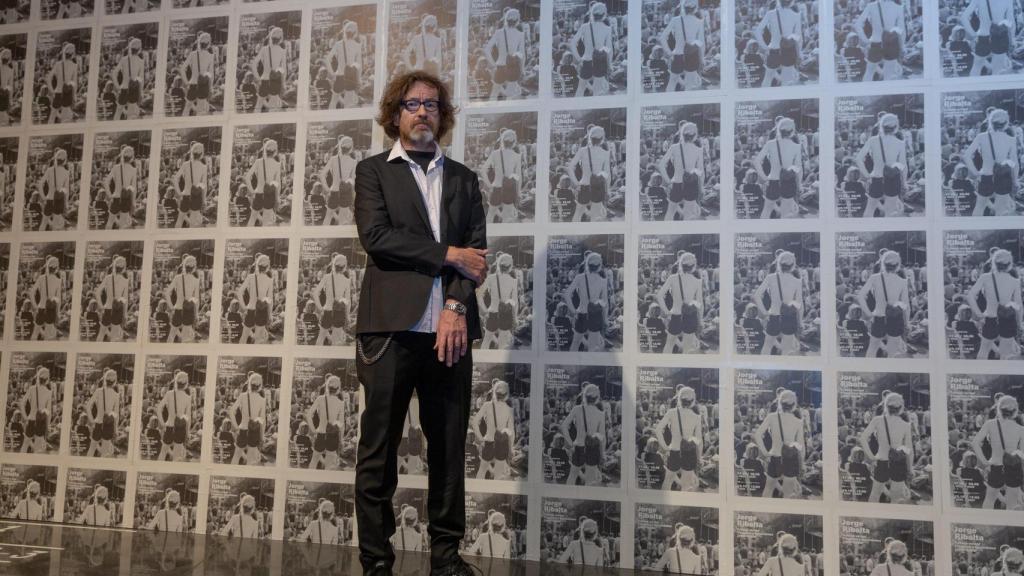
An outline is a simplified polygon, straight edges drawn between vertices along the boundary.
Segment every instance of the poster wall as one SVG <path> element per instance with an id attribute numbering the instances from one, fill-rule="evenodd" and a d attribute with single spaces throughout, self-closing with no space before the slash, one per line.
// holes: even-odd
<path id="1" fill-rule="evenodd" d="M 393 146 L 375 117 L 387 81 L 403 71 L 426 68 L 446 81 L 460 112 L 441 149 L 477 172 L 487 227 L 487 279 L 475 290 L 483 336 L 475 342 L 466 452 L 466 534 L 459 548 L 465 555 L 685 573 L 848 576 L 1017 574 L 1024 562 L 1024 128 L 1024 5 L 1016 0 L 392 0 L 67 0 L 19 1 L 0 11 L 0 518 L 350 546 L 359 544 L 353 497 L 364 396 L 354 344 L 362 281 L 370 262 L 355 230 L 356 165 Z M 429 550 L 426 444 L 414 395 L 400 438 L 393 545 L 404 550 Z M 301 568 L 326 561 L 305 549 L 283 559 Z M 253 564 L 280 559 L 243 546 Z"/>

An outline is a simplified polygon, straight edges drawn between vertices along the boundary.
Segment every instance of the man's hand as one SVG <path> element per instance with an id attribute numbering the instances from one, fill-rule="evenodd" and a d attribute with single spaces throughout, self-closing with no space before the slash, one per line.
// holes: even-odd
<path id="1" fill-rule="evenodd" d="M 486 277 L 487 269 L 486 257 L 488 250 L 469 247 L 463 248 L 452 246 L 448 246 L 444 262 L 444 265 L 453 267 L 461 274 L 465 277 L 474 281 L 478 286 L 481 285 Z"/>
<path id="2" fill-rule="evenodd" d="M 467 323 L 464 316 L 454 311 L 442 308 L 438 324 L 436 340 L 433 349 L 437 351 L 438 361 L 443 362 L 450 367 L 466 354 L 469 344 L 468 340 Z"/>

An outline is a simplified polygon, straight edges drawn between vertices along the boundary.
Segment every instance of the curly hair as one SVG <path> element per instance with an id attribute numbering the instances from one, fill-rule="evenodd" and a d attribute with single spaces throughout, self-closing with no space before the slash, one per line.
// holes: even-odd
<path id="1" fill-rule="evenodd" d="M 414 70 L 395 77 L 386 86 L 380 102 L 376 122 L 382 126 L 387 136 L 393 139 L 399 139 L 399 128 L 392 122 L 396 115 L 400 115 L 402 109 L 401 101 L 412 86 L 417 82 L 421 82 L 435 88 L 438 92 L 440 122 L 434 139 L 439 142 L 454 127 L 457 108 L 452 104 L 450 90 L 438 77 L 424 70 Z"/>

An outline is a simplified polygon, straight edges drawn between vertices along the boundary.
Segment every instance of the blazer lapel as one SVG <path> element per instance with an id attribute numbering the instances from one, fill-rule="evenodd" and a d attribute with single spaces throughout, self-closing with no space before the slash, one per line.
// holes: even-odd
<path id="1" fill-rule="evenodd" d="M 455 195 L 455 190 L 458 184 L 454 170 L 448 169 L 446 166 L 443 170 L 440 221 L 441 244 L 447 244 L 447 234 L 449 218 L 448 210 L 451 202 Z M 444 164 L 448 163 L 446 158 Z"/>
<path id="2" fill-rule="evenodd" d="M 396 159 L 396 161 L 388 162 L 394 169 L 401 184 L 400 189 L 407 190 L 412 197 L 412 203 L 421 218 L 427 232 L 432 234 L 428 213 L 421 191 L 411 169 L 405 160 L 401 159 Z"/>

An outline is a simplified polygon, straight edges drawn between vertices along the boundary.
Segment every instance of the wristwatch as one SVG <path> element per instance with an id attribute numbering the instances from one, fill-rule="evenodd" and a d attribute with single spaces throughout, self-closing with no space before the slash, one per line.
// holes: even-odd
<path id="1" fill-rule="evenodd" d="M 462 303 L 457 301 L 449 301 L 444 304 L 444 309 L 450 310 L 455 312 L 463 316 L 466 314 L 467 310 L 466 306 Z"/>

